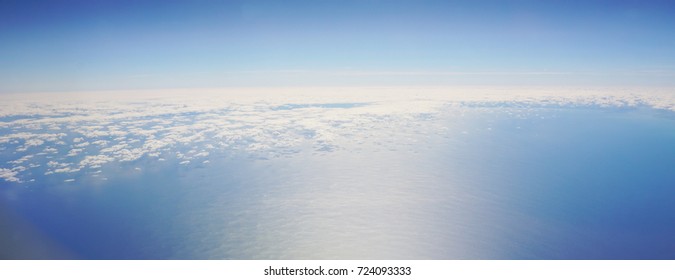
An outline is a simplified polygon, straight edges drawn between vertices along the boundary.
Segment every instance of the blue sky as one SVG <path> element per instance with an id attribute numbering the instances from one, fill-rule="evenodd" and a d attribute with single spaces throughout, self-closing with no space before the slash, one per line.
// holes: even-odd
<path id="1" fill-rule="evenodd" d="M 0 5 L 0 92 L 92 90 L 151 88 L 253 86 L 450 85 L 533 85 L 675 86 L 675 4 L 671 1 L 319 1 L 1 1 Z"/>

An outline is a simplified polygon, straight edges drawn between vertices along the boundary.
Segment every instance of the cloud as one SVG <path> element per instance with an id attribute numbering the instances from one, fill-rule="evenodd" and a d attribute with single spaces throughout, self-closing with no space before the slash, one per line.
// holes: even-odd
<path id="1" fill-rule="evenodd" d="M 84 142 L 80 143 L 72 146 L 79 148 L 83 148 L 88 146 L 91 144 L 88 142 Z"/>
<path id="2" fill-rule="evenodd" d="M 223 151 L 249 154 L 257 158 L 270 158 L 294 154 L 307 149 L 319 153 L 327 153 L 380 139 L 395 134 L 416 135 L 420 127 L 434 124 L 436 116 L 446 111 L 495 104 L 524 107 L 584 105 L 615 107 L 645 106 L 675 111 L 675 90 L 652 88 L 538 88 L 436 87 L 384 88 L 370 87 L 363 88 L 211 89 L 89 93 L 85 99 L 79 94 L 61 94 L 58 100 L 41 94 L 12 97 L 0 96 L 0 102 L 9 106 L 0 107 L 0 116 L 30 116 L 0 123 L 0 128 L 13 132 L 0 136 L 0 149 L 10 149 L 16 156 L 0 165 L 4 181 L 19 182 L 24 170 L 14 169 L 24 165 L 46 168 L 45 174 L 74 173 L 86 168 L 96 169 L 110 163 L 135 162 L 145 157 L 163 161 L 175 157 L 177 164 L 187 164 L 193 161 L 207 163 L 205 159 Z M 427 75 L 449 75 L 454 73 L 412 73 L 379 73 L 384 74 Z M 47 146 L 39 152 L 30 148 Z M 72 136 L 71 147 L 65 143 Z M 377 145 L 386 145 L 386 141 L 380 141 Z"/>
<path id="3" fill-rule="evenodd" d="M 79 162 L 79 167 L 84 167 L 97 168 L 107 163 L 115 161 L 115 158 L 112 157 L 107 155 L 101 154 L 93 156 L 87 156 Z"/>
<path id="4" fill-rule="evenodd" d="M 25 155 L 19 159 L 12 161 L 8 162 L 15 165 L 23 164 L 22 163 L 24 162 L 28 160 L 29 160 L 35 156 L 33 155 Z"/>
<path id="5" fill-rule="evenodd" d="M 39 139 L 33 138 L 28 140 L 27 140 L 24 145 L 27 146 L 39 146 L 45 143 L 44 142 L 44 141 Z"/>
<path id="6" fill-rule="evenodd" d="M 84 150 L 82 149 L 72 149 L 68 152 L 67 156 L 69 157 L 73 157 L 76 156 L 82 151 Z"/>
<path id="7" fill-rule="evenodd" d="M 138 159 L 147 153 L 144 150 L 140 149 L 120 149 L 122 150 L 115 151 L 113 154 L 118 161 L 123 162 L 133 161 Z"/>
<path id="8" fill-rule="evenodd" d="M 99 146 L 104 147 L 108 144 L 108 141 L 104 140 L 98 140 L 91 142 L 91 144 Z"/>
<path id="9" fill-rule="evenodd" d="M 15 176 L 19 173 L 16 171 L 4 168 L 0 168 L 0 178 L 3 179 L 8 182 L 21 182 L 21 180 Z"/>
<path id="10" fill-rule="evenodd" d="M 77 172 L 81 170 L 80 168 L 76 168 L 66 167 L 64 168 L 59 168 L 52 171 L 55 173 L 72 173 Z"/>

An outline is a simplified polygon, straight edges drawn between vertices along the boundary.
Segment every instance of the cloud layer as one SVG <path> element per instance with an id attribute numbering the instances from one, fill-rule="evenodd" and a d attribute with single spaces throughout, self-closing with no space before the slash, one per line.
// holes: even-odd
<path id="1" fill-rule="evenodd" d="M 161 161 L 169 159 L 180 165 L 208 164 L 211 156 L 224 153 L 241 154 L 261 159 L 291 155 L 303 151 L 326 153 L 339 149 L 347 149 L 368 142 L 384 145 L 381 140 L 390 137 L 420 134 L 420 127 L 439 125 L 432 120 L 440 114 L 472 107 L 532 108 L 546 106 L 576 106 L 631 107 L 642 106 L 675 111 L 675 89 L 583 89 L 561 88 L 279 88 L 273 89 L 213 89 L 113 92 L 24 94 L 0 96 L 0 129 L 0 179 L 12 183 L 30 182 L 43 175 L 51 176 L 62 175 L 67 182 L 84 172 L 97 175 L 108 164 L 137 163 L 141 159 Z"/>

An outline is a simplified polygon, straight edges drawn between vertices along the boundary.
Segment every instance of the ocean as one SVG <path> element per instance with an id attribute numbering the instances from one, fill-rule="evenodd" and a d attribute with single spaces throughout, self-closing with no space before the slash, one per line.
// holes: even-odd
<path id="1" fill-rule="evenodd" d="M 210 151 L 207 159 L 187 163 L 179 156 L 167 156 L 160 159 L 144 156 L 134 161 L 112 162 L 84 173 L 33 174 L 34 181 L 0 182 L 0 245 L 2 258 L 151 259 L 675 259 L 675 113 L 643 106 L 627 107 L 580 105 L 543 106 L 494 103 L 443 107 L 437 114 L 420 114 L 405 123 L 386 121 L 364 123 L 355 118 L 337 129 L 357 126 L 359 133 L 345 133 L 328 142 L 314 141 L 317 132 L 300 131 L 301 138 L 291 147 L 270 146 L 263 155 L 234 147 Z M 342 104 L 318 106 L 320 110 L 349 110 L 361 107 Z M 9 142 L 0 154 L 6 162 L 16 157 Z M 313 110 L 312 106 L 293 104 L 274 110 Z M 254 125 L 263 128 L 274 126 L 270 119 Z M 188 154 L 189 146 L 175 148 L 179 153 Z M 308 111 L 302 119 L 311 120 L 313 111 Z"/>

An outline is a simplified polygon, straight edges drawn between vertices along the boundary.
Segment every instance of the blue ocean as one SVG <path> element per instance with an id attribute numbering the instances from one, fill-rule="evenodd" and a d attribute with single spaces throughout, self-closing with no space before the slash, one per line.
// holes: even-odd
<path id="1" fill-rule="evenodd" d="M 465 106 L 432 116 L 421 116 L 404 128 L 390 127 L 385 119 L 376 126 L 387 133 L 355 135 L 338 145 L 315 146 L 299 144 L 275 154 L 259 155 L 233 149 L 211 150 L 206 160 L 188 162 L 179 156 L 188 153 L 189 146 L 161 159 L 144 156 L 132 161 L 106 163 L 98 170 L 43 175 L 46 162 L 18 182 L 0 181 L 0 257 L 7 259 L 352 259 L 675 259 L 675 113 L 646 107 L 555 106 L 516 106 L 508 103 L 491 106 Z M 16 143 L 7 142 L 0 151 L 2 162 L 16 160 Z M 311 110 L 308 105 L 291 104 L 276 110 Z M 327 104 L 321 110 L 345 110 L 355 106 Z M 199 116 L 183 115 L 186 120 L 200 122 Z M 300 132 L 307 140 L 316 136 L 310 131 Z M 270 119 L 256 126 L 273 126 Z M 15 133 L 6 127 L 3 134 Z"/>

